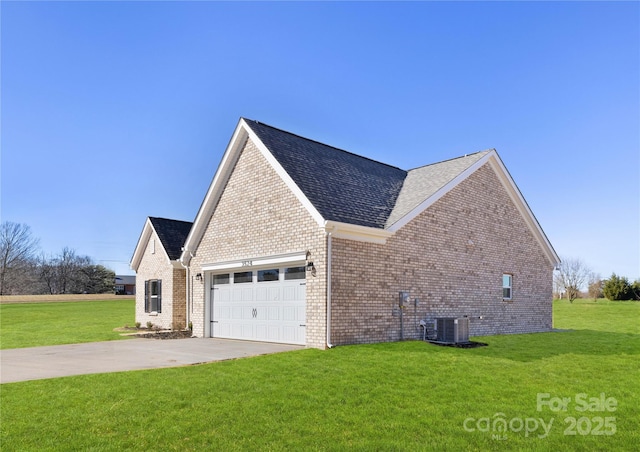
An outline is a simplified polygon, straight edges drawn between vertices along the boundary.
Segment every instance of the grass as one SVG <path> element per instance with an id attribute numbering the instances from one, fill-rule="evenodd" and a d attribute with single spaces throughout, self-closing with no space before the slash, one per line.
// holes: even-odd
<path id="1" fill-rule="evenodd" d="M 99 341 L 115 340 L 124 338 L 117 332 L 113 332 L 114 328 L 121 327 L 126 324 L 133 325 L 134 321 L 134 309 L 135 303 L 133 299 L 120 299 L 105 301 L 89 301 L 62 303 L 53 302 L 49 303 L 5 304 L 0 305 L 0 348 L 5 349 Z"/>
<path id="2" fill-rule="evenodd" d="M 639 312 L 640 302 L 630 301 L 611 301 L 604 299 L 595 300 L 591 299 L 578 299 L 571 303 L 564 300 L 554 300 L 554 324 L 556 328 L 579 329 L 585 329 L 610 332 L 615 331 L 636 334 L 640 334 L 640 316 Z"/>
<path id="3" fill-rule="evenodd" d="M 640 439 L 640 337 L 635 326 L 640 319 L 640 303 L 576 302 L 569 304 L 554 302 L 555 327 L 575 329 L 567 332 L 477 338 L 490 346 L 472 349 L 440 347 L 416 341 L 410 342 L 338 347 L 330 351 L 308 350 L 180 368 L 82 376 L 1 385 L 0 443 L 5 450 L 348 450 L 635 450 Z M 616 412 L 580 411 L 575 399 L 583 392 L 589 397 L 614 397 L 617 402 Z M 567 411 L 537 410 L 537 394 L 571 398 Z M 506 432 L 481 431 L 487 418 L 492 423 L 500 417 L 514 426 Z M 518 430 L 520 419 L 533 430 L 533 419 L 552 424 L 545 438 L 541 426 L 534 432 Z M 590 434 L 604 417 L 615 418 L 608 428 L 594 430 L 612 435 Z M 575 418 L 577 426 L 572 429 L 570 418 Z"/>

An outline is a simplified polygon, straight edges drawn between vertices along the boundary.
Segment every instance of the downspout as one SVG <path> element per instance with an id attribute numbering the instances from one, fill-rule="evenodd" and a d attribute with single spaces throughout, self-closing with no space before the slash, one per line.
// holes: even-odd
<path id="1" fill-rule="evenodd" d="M 186 314 L 185 318 L 186 322 L 185 328 L 188 328 L 191 321 L 192 302 L 193 302 L 191 294 L 192 294 L 192 288 L 193 284 L 190 269 L 190 264 L 191 260 L 194 256 L 193 252 L 189 251 L 189 265 L 185 265 L 182 259 L 179 260 L 181 265 L 186 271 L 185 297 L 186 305 Z M 183 255 L 186 248 L 182 247 Z"/>
<path id="2" fill-rule="evenodd" d="M 186 313 L 185 319 L 186 323 L 185 328 L 188 328 L 190 320 L 190 289 L 191 285 L 190 276 L 190 266 L 184 264 L 181 258 L 180 263 L 182 267 L 186 270 L 185 298 L 186 306 L 185 305 Z"/>
<path id="3" fill-rule="evenodd" d="M 186 314 L 185 319 L 186 323 L 185 328 L 189 329 L 190 319 L 190 306 L 191 302 L 190 297 L 190 290 L 191 282 L 190 267 L 186 267 Z"/>
<path id="4" fill-rule="evenodd" d="M 326 337 L 326 344 L 329 349 L 333 348 L 334 345 L 331 342 L 331 291 L 332 249 L 332 232 L 328 232 L 327 235 L 327 279 L 326 283 L 327 297 L 327 304 Z"/>

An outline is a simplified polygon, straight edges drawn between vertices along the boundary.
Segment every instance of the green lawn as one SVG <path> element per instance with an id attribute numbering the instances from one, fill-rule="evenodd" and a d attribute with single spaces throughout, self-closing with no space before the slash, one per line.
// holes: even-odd
<path id="1" fill-rule="evenodd" d="M 127 324 L 133 327 L 135 308 L 135 301 L 129 298 L 118 300 L 98 301 L 9 304 L 0 305 L 0 348 L 4 349 L 111 340 L 122 339 L 119 333 L 112 330 Z"/>
<path id="2" fill-rule="evenodd" d="M 411 342 L 337 347 L 331 351 L 307 350 L 189 367 L 73 377 L 1 385 L 0 442 L 3 450 L 404 450 L 637 450 L 640 439 L 640 339 L 637 328 L 640 317 L 640 303 L 599 302 L 554 303 L 555 327 L 576 329 L 570 332 L 482 337 L 489 347 L 462 349 L 436 346 L 420 342 Z M 582 399 L 598 398 L 615 399 L 615 411 L 600 411 L 594 403 L 582 412 Z M 556 403 L 556 397 L 569 399 L 566 411 L 550 411 L 548 404 L 537 409 L 538 398 Z M 507 421 L 506 433 L 492 427 L 499 418 Z M 546 436 L 541 421 L 549 431 Z"/>

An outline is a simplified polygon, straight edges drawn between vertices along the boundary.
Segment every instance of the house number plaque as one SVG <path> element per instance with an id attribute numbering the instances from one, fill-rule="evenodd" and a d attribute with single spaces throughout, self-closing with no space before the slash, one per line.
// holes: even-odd
<path id="1" fill-rule="evenodd" d="M 253 265 L 251 260 L 245 260 L 247 261 L 242 261 L 242 267 L 249 267 Z"/>

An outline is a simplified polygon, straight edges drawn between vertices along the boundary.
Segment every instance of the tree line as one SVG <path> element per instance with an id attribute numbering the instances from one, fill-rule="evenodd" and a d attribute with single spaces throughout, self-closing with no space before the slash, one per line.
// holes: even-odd
<path id="1" fill-rule="evenodd" d="M 66 247 L 58 254 L 53 256 L 46 256 L 40 252 L 39 240 L 33 236 L 29 226 L 24 224 L 5 221 L 0 224 L 0 295 L 70 294 L 85 293 L 105 293 L 114 291 L 115 273 L 104 266 L 95 264 L 89 256 L 78 255 L 72 248 Z"/>
<path id="2" fill-rule="evenodd" d="M 628 300 L 640 300 L 640 279 L 632 282 L 626 277 L 616 275 L 614 272 L 608 279 L 604 279 L 598 274 L 592 271 L 584 262 L 579 259 L 573 258 L 563 258 L 561 263 L 554 276 L 554 296 L 561 298 L 566 298 L 571 302 L 577 298 L 594 298 L 592 299 L 605 298 L 615 301 Z M 581 291 L 586 287 L 586 292 Z"/>

